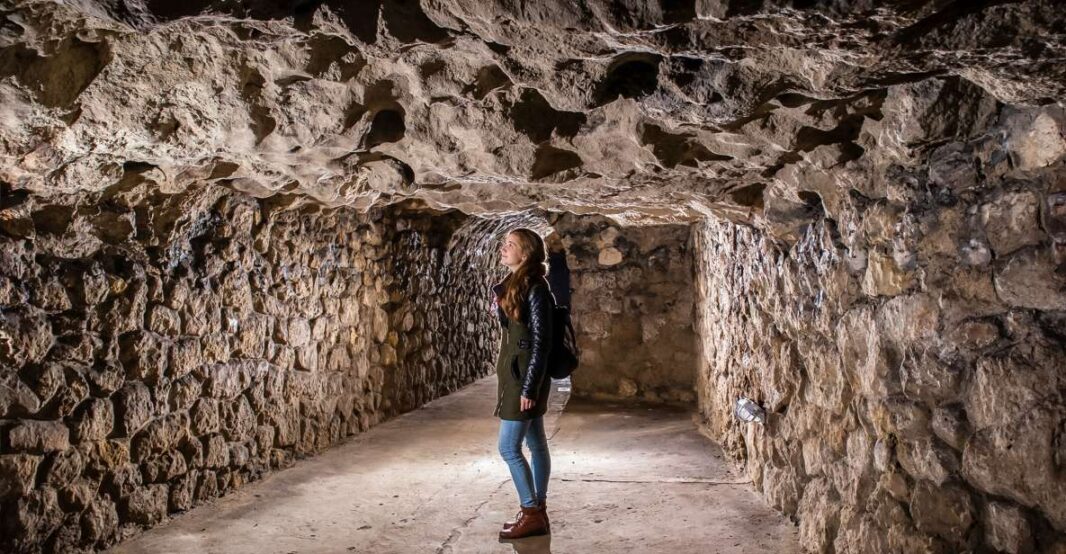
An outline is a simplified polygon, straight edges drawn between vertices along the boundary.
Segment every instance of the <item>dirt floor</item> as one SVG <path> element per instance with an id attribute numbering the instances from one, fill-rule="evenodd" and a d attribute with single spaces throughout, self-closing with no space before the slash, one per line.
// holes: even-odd
<path id="1" fill-rule="evenodd" d="M 497 538 L 498 528 L 518 510 L 518 500 L 507 470 L 495 447 L 499 421 L 491 415 L 495 399 L 495 376 L 490 376 L 460 391 L 383 424 L 346 443 L 175 518 L 110 550 L 114 553 L 212 553 L 225 554 L 316 553 L 569 553 L 799 553 L 796 527 L 764 504 L 744 478 L 733 473 L 716 445 L 698 433 L 690 413 L 678 410 L 568 399 L 567 384 L 557 384 L 546 421 L 553 464 L 547 504 L 553 534 L 503 543 Z"/>

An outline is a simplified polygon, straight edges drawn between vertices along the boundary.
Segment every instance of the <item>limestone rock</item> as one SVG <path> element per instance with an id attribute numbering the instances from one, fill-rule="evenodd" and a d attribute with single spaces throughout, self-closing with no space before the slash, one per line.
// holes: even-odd
<path id="1" fill-rule="evenodd" d="M 115 420 L 114 407 L 111 401 L 107 399 L 93 398 L 83 404 L 75 415 L 74 437 L 78 441 L 93 441 L 106 439 L 114 428 Z"/>
<path id="2" fill-rule="evenodd" d="M 955 486 L 936 486 L 923 480 L 917 483 L 913 492 L 910 503 L 910 512 L 915 521 L 917 528 L 921 531 L 935 534 L 954 544 L 964 544 L 967 532 L 975 520 L 973 503 L 969 495 L 965 490 Z"/>
<path id="3" fill-rule="evenodd" d="M 38 466 L 42 457 L 28 454 L 5 454 L 0 456 L 0 499 L 6 499 L 12 496 L 16 497 L 28 495 L 35 485 L 35 478 Z"/>
<path id="4" fill-rule="evenodd" d="M 150 525 L 161 521 L 167 515 L 167 504 L 170 491 L 166 485 L 158 484 L 136 489 L 129 498 L 127 507 L 129 519 L 140 524 Z"/>
<path id="5" fill-rule="evenodd" d="M 130 437 L 143 427 L 153 416 L 155 412 L 154 406 L 149 389 L 142 383 L 134 381 L 126 384 L 115 396 L 115 414 L 117 421 L 116 430 L 123 436 Z"/>
<path id="6" fill-rule="evenodd" d="M 1018 507 L 1005 502 L 991 501 L 986 506 L 984 512 L 985 537 L 988 544 L 999 551 L 1014 554 L 1029 552 L 1033 551 L 1033 539 L 1030 525 L 1024 513 Z"/>
<path id="7" fill-rule="evenodd" d="M 8 442 L 15 451 L 35 453 L 42 453 L 66 450 L 70 445 L 69 439 L 70 431 L 62 422 L 23 420 L 9 431 Z"/>

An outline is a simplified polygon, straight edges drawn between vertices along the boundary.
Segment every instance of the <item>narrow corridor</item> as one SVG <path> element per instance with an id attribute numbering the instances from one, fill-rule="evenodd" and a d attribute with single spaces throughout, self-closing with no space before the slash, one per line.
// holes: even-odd
<path id="1" fill-rule="evenodd" d="M 491 416 L 496 377 L 489 376 L 464 389 L 376 427 L 350 441 L 167 522 L 113 548 L 114 554 L 159 553 L 443 553 L 754 553 L 788 554 L 799 551 L 796 528 L 783 516 L 770 510 L 744 479 L 732 472 L 717 446 L 698 433 L 690 414 L 683 411 L 567 400 L 567 392 L 555 389 L 547 421 L 554 466 L 548 503 L 553 535 L 500 543 L 496 536 L 500 525 L 514 514 L 518 504 L 505 467 L 496 452 L 496 420 Z"/>

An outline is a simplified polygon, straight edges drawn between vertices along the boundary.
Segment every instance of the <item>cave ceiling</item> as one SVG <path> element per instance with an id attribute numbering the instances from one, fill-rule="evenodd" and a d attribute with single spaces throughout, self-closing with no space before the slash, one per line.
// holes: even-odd
<path id="1" fill-rule="evenodd" d="M 0 179 L 8 190 L 44 201 L 129 202 L 216 184 L 286 203 L 364 208 L 416 198 L 430 206 L 482 214 L 503 214 L 532 208 L 606 214 L 631 224 L 690 221 L 710 215 L 746 222 L 804 212 L 812 190 L 822 196 L 851 189 L 876 198 L 894 171 L 922 166 L 930 149 L 982 133 L 1003 117 L 1003 109 L 1057 105 L 1066 87 L 1066 10 L 1058 1 L 714 1 L 694 2 L 576 1 L 228 2 L 157 0 L 32 0 L 0 3 Z"/>

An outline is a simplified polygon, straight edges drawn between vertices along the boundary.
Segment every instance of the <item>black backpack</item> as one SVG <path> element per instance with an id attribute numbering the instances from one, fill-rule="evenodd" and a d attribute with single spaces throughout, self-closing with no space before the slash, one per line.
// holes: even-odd
<path id="1" fill-rule="evenodd" d="M 555 306 L 553 301 L 553 322 L 552 342 L 547 362 L 548 372 L 552 379 L 564 379 L 570 376 L 578 364 L 579 351 L 577 345 L 575 332 L 571 322 L 570 308 L 566 306 Z"/>
<path id="2" fill-rule="evenodd" d="M 569 308 L 570 298 L 570 286 L 569 271 L 566 265 L 565 254 L 548 255 L 549 268 L 549 287 L 552 291 L 552 342 L 547 362 L 548 372 L 552 379 L 564 379 L 570 376 L 579 364 L 578 358 L 580 354 L 577 344 L 575 332 L 571 320 L 571 313 Z"/>

